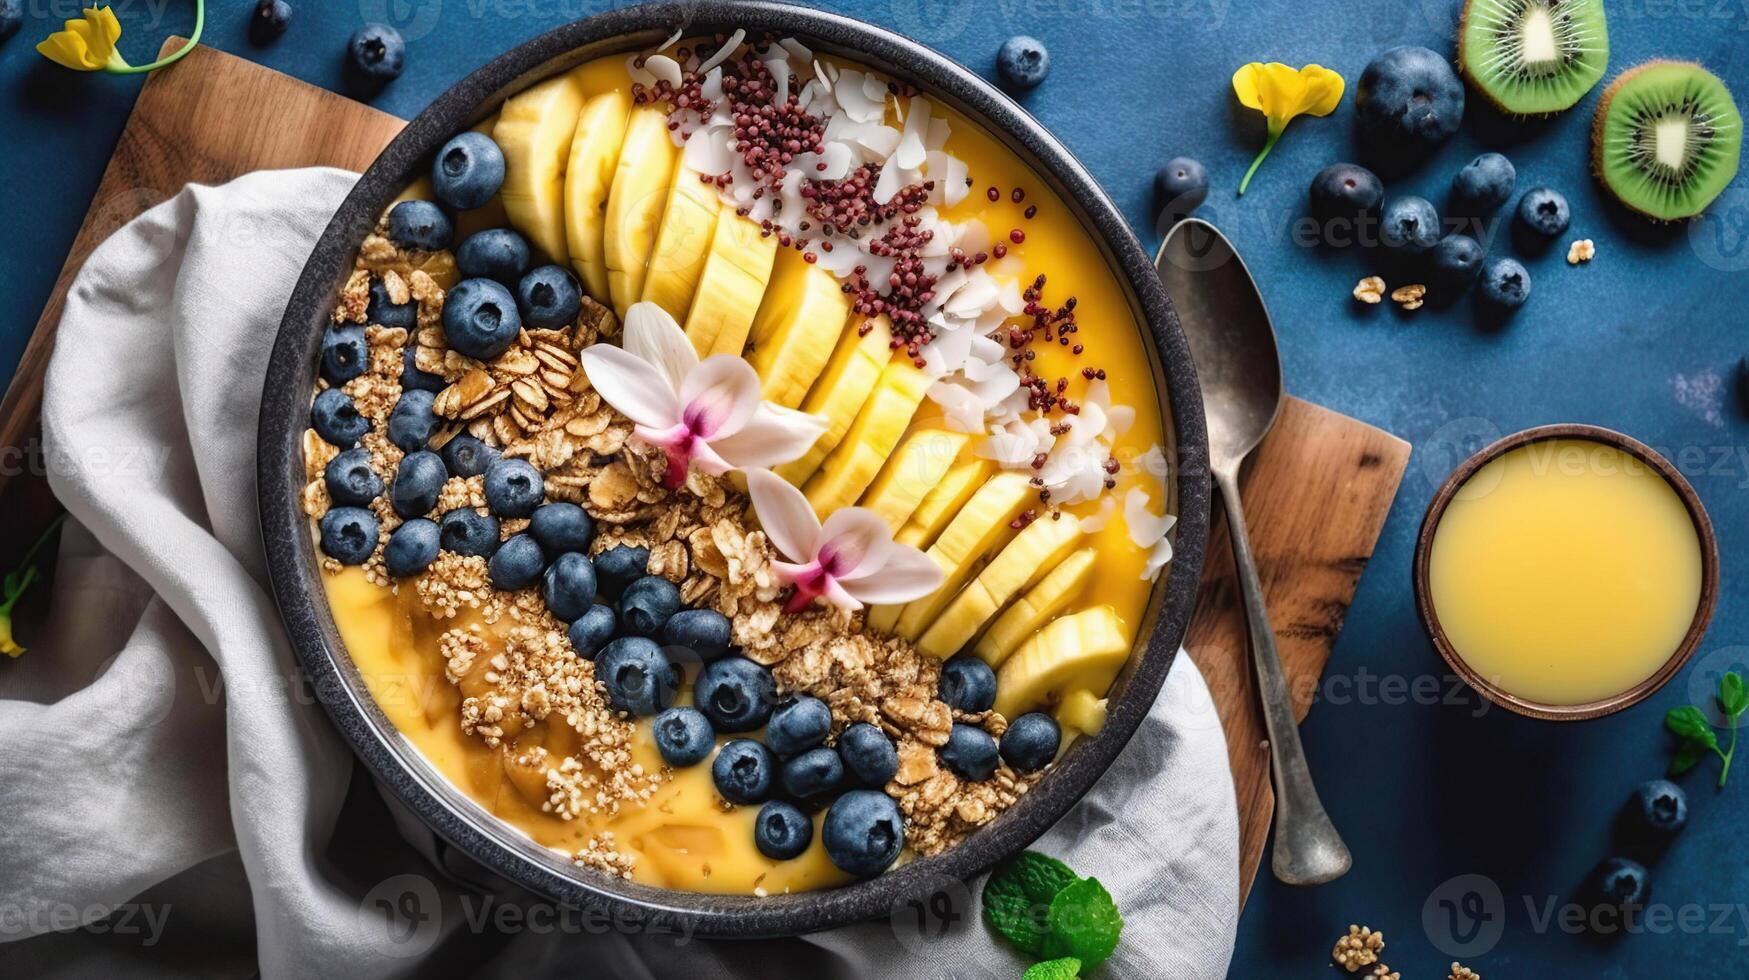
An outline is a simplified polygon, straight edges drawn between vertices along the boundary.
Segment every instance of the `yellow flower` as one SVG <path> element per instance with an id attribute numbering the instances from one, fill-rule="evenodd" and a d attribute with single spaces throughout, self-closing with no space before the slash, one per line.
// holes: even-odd
<path id="1" fill-rule="evenodd" d="M 196 0 L 196 22 L 189 41 L 171 55 L 146 65 L 130 66 L 115 47 L 121 33 L 121 25 L 112 10 L 107 7 L 92 7 L 83 10 L 83 19 L 67 19 L 62 31 L 56 32 L 38 44 L 36 50 L 51 61 L 70 69 L 81 71 L 103 71 L 115 74 L 135 74 L 147 72 L 170 64 L 184 56 L 198 44 L 204 25 L 204 0 Z"/>
<path id="2" fill-rule="evenodd" d="M 26 652 L 24 648 L 15 642 L 12 633 L 12 625 L 10 612 L 0 613 L 0 654 L 4 654 L 9 657 L 15 658 Z"/>
<path id="3" fill-rule="evenodd" d="M 1266 144 L 1247 171 L 1240 185 L 1239 194 L 1243 194 L 1252 176 L 1292 119 L 1304 113 L 1320 117 L 1330 115 L 1339 103 L 1345 88 L 1344 78 L 1333 71 L 1312 63 L 1296 71 L 1283 63 L 1249 63 L 1237 69 L 1232 80 L 1234 90 L 1242 105 L 1263 112 L 1267 119 L 1268 133 Z"/>

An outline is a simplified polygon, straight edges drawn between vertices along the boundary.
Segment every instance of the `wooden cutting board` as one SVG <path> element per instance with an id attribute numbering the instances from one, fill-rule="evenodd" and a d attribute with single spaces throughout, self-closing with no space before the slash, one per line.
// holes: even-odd
<path id="1" fill-rule="evenodd" d="M 326 165 L 362 171 L 404 124 L 400 119 L 239 58 L 205 47 L 147 80 L 0 410 L 0 446 L 25 446 L 36 432 L 41 386 L 69 282 L 94 247 L 128 219 L 174 194 L 187 182 L 219 183 L 254 170 Z M 1291 690 L 1309 693 L 1320 676 L 1408 461 L 1409 445 L 1376 428 L 1297 399 L 1289 399 L 1273 432 L 1259 449 L 1242 487 L 1259 565 Z M 1186 646 L 1206 677 L 1226 732 L 1238 796 L 1242 842 L 1242 888 L 1248 892 L 1263 852 L 1273 808 L 1266 740 L 1246 651 L 1245 628 L 1223 522 L 1213 526 L 1203 587 Z M 1302 719 L 1310 700 L 1297 706 Z M 172 38 L 165 54 L 182 43 Z"/>

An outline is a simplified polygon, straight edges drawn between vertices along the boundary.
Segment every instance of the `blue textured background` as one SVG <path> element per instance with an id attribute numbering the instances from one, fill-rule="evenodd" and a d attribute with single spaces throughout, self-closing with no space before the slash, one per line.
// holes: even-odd
<path id="1" fill-rule="evenodd" d="M 1216 186 L 1202 214 L 1224 227 L 1251 264 L 1277 320 L 1290 390 L 1390 430 L 1415 444 L 1417 451 L 1304 733 L 1331 812 L 1355 851 L 1355 873 L 1321 890 L 1291 891 L 1262 875 L 1241 924 L 1234 976 L 1324 975 L 1331 940 L 1350 922 L 1366 922 L 1389 936 L 1388 962 L 1411 980 L 1441 976 L 1457 950 L 1486 976 L 1749 976 L 1749 849 L 1740 828 L 1748 771 L 1720 794 L 1709 788 L 1710 763 L 1685 780 L 1695 802 L 1691 828 L 1654 867 L 1654 900 L 1671 908 L 1661 930 L 1609 937 L 1569 934 L 1545 910 L 1568 901 L 1592 864 L 1612 851 L 1611 820 L 1633 784 L 1659 773 L 1669 753 L 1659 723 L 1664 709 L 1705 693 L 1718 671 L 1749 660 L 1749 617 L 1738 599 L 1739 549 L 1749 544 L 1749 444 L 1732 396 L 1732 368 L 1742 352 L 1749 264 L 1749 177 L 1740 177 L 1703 223 L 1657 229 L 1612 206 L 1588 175 L 1587 131 L 1596 93 L 1561 118 L 1530 123 L 1509 122 L 1472 101 L 1462 134 L 1423 170 L 1390 186 L 1443 203 L 1450 174 L 1480 148 L 1505 151 L 1519 167 L 1520 189 L 1545 182 L 1565 191 L 1574 206 L 1572 237 L 1595 238 L 1599 256 L 1588 267 L 1567 268 L 1561 247 L 1524 257 L 1500 226 L 1491 250 L 1523 257 L 1536 283 L 1529 307 L 1504 327 L 1481 324 L 1468 302 L 1413 312 L 1360 307 L 1347 296 L 1356 279 L 1381 268 L 1367 253 L 1328 253 L 1294 244 L 1308 179 L 1323 164 L 1353 157 L 1351 98 L 1329 119 L 1296 121 L 1243 200 L 1231 192 L 1261 137 L 1260 119 L 1235 107 L 1227 79 L 1246 60 L 1319 61 L 1354 81 L 1370 56 L 1399 42 L 1450 50 L 1455 0 L 1259 0 L 876 0 L 826 4 L 916 36 L 988 75 L 998 43 L 1012 32 L 1038 35 L 1053 52 L 1052 77 L 1024 102 L 1086 162 L 1153 248 L 1150 175 L 1156 163 L 1181 152 L 1204 160 Z M 1725 586 L 1718 616 L 1694 664 L 1651 701 L 1607 720 L 1564 727 L 1481 711 L 1476 697 L 1417 704 L 1409 684 L 1446 673 L 1419 630 L 1408 585 L 1412 538 L 1435 484 L 1467 449 L 1498 433 L 1557 420 L 1616 426 L 1666 451 L 1702 493 L 1720 533 Z M 87 206 L 140 81 L 75 75 L 47 66 L 29 47 L 77 5 L 71 0 L 27 0 L 24 32 L 0 47 L 0 206 L 7 243 L 1 258 L 0 369 L 10 374 Z M 408 117 L 462 74 L 527 36 L 608 5 L 577 0 L 300 0 L 291 33 L 266 50 L 251 47 L 243 32 L 248 2 L 212 2 L 206 41 L 322 85 L 339 88 L 344 39 L 366 19 L 397 22 L 411 40 L 406 72 L 374 104 Z M 1749 102 L 1749 0 L 1608 0 L 1614 72 L 1655 55 L 1702 60 Z M 126 54 L 144 62 L 165 34 L 191 28 L 188 0 L 119 0 Z"/>

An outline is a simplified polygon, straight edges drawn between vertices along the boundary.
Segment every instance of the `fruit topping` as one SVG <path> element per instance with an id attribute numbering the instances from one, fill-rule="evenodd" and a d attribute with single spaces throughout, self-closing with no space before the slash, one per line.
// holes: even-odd
<path id="1" fill-rule="evenodd" d="M 1479 155 L 1453 176 L 1451 191 L 1452 203 L 1459 213 L 1474 216 L 1483 216 L 1491 213 L 1512 197 L 1516 184 L 1516 169 L 1509 159 L 1502 154 L 1490 152 Z"/>
<path id="2" fill-rule="evenodd" d="M 759 852 L 774 860 L 787 860 L 798 856 L 806 850 L 813 838 L 814 830 L 812 821 L 796 806 L 786 801 L 774 800 L 763 805 L 755 822 L 755 842 Z"/>
<path id="3" fill-rule="evenodd" d="M 712 766 L 713 781 L 719 794 L 731 804 L 751 804 L 763 802 L 771 796 L 776 779 L 776 762 L 765 746 L 751 739 L 741 738 L 728 741 L 719 750 Z"/>
<path id="4" fill-rule="evenodd" d="M 690 767 L 704 760 L 715 746 L 714 732 L 705 716 L 695 708 L 688 706 L 678 706 L 667 709 L 657 716 L 652 724 L 654 742 L 665 763 L 676 768 Z"/>
<path id="5" fill-rule="evenodd" d="M 1209 189 L 1209 178 L 1206 168 L 1194 158 L 1180 156 L 1172 159 L 1157 170 L 1154 180 L 1154 187 L 1157 200 L 1170 216 L 1180 216 L 1188 214 L 1204 203 Z"/>
<path id="6" fill-rule="evenodd" d="M 319 521 L 321 550 L 330 557 L 344 565 L 360 565 L 370 558 L 378 543 L 379 525 L 377 517 L 369 510 L 357 507 L 338 506 L 329 508 Z"/>
<path id="7" fill-rule="evenodd" d="M 1603 0 L 1468 0 L 1464 6 L 1458 40 L 1458 62 L 1466 78 L 1500 111 L 1524 115 L 1550 114 L 1565 110 L 1579 101 L 1604 75 L 1610 54 Z"/>
<path id="8" fill-rule="evenodd" d="M 640 716 L 656 715 L 672 704 L 680 683 L 680 670 L 669 661 L 656 643 L 644 637 L 621 637 L 610 642 L 598 655 L 595 662 L 596 677 L 605 687 L 609 703 L 617 710 Z"/>
<path id="9" fill-rule="evenodd" d="M 1527 270 L 1518 260 L 1502 257 L 1486 264 L 1480 283 L 1480 295 L 1485 301 L 1502 310 L 1513 310 L 1523 305 L 1530 295 L 1532 283 Z"/>
<path id="10" fill-rule="evenodd" d="M 436 203 L 424 200 L 405 200 L 393 206 L 387 215 L 387 231 L 390 241 L 404 249 L 412 250 L 433 251 L 450 248 L 454 232 L 452 220 Z"/>
<path id="11" fill-rule="evenodd" d="M 549 610 L 557 618 L 568 623 L 575 622 L 592 608 L 597 595 L 598 581 L 598 568 L 590 559 L 580 553 L 570 552 L 557 556 L 545 572 L 543 594 Z"/>
<path id="12" fill-rule="evenodd" d="M 662 576 L 650 575 L 635 580 L 625 588 L 619 601 L 619 619 L 624 633 L 655 638 L 660 636 L 666 623 L 679 609 L 681 602 L 678 586 Z"/>
<path id="13" fill-rule="evenodd" d="M 822 840 L 828 857 L 835 866 L 849 873 L 866 877 L 880 873 L 896 860 L 905 843 L 904 822 L 896 803 L 884 793 L 873 790 L 850 790 L 831 803 L 822 826 Z"/>
<path id="14" fill-rule="evenodd" d="M 719 733 L 737 733 L 753 731 L 765 725 L 773 711 L 776 699 L 775 683 L 769 670 L 743 657 L 730 656 L 705 664 L 694 684 L 694 701 Z"/>
<path id="15" fill-rule="evenodd" d="M 617 634 L 618 628 L 617 618 L 612 607 L 602 604 L 592 604 L 569 625 L 568 638 L 576 654 L 585 659 L 594 659 L 599 650 Z"/>
<path id="16" fill-rule="evenodd" d="M 1695 63 L 1653 60 L 1622 73 L 1603 93 L 1593 120 L 1593 170 L 1610 192 L 1627 207 L 1656 220 L 1675 221 L 1699 215 L 1730 184 L 1737 173 L 1742 143 L 1742 118 L 1729 90 L 1719 78 Z"/>
<path id="17" fill-rule="evenodd" d="M 390 500 L 396 513 L 404 517 L 426 516 L 435 506 L 449 475 L 439 455 L 429 451 L 418 451 L 406 455 L 398 465 L 390 493 Z"/>
<path id="18" fill-rule="evenodd" d="M 421 517 L 405 521 L 392 532 L 384 550 L 384 562 L 389 575 L 399 578 L 415 575 L 425 570 L 437 556 L 441 547 L 439 527 L 435 521 Z"/>
<path id="19" fill-rule="evenodd" d="M 1041 83 L 1048 74 L 1050 67 L 1050 56 L 1043 43 L 1037 39 L 1026 35 L 1019 35 L 1008 38 L 1000 47 L 997 57 L 998 70 L 1005 84 L 1014 89 L 1030 89 Z"/>
<path id="20" fill-rule="evenodd" d="M 1000 741 L 1000 757 L 1018 772 L 1032 772 L 1042 769 L 1055 759 L 1061 740 L 1061 732 L 1058 724 L 1050 715 L 1040 712 L 1029 712 L 1010 722 Z"/>
<path id="21" fill-rule="evenodd" d="M 1570 209 L 1563 195 L 1549 187 L 1541 186 L 1529 190 L 1521 197 L 1517 210 L 1518 220 L 1531 231 L 1548 238 L 1558 237 L 1566 231 L 1570 223 Z"/>
<path id="22" fill-rule="evenodd" d="M 1424 47 L 1399 46 L 1385 51 L 1366 66 L 1357 85 L 1355 102 L 1358 124 L 1363 137 L 1379 149 L 1428 150 L 1441 144 L 1457 132 L 1464 110 L 1464 90 L 1446 58 Z"/>
<path id="23" fill-rule="evenodd" d="M 470 131 L 456 135 L 440 149 L 434 159 L 431 176 L 433 192 L 440 202 L 455 210 L 471 210 L 483 206 L 499 193 L 505 179 L 505 156 L 491 137 L 483 133 Z"/>

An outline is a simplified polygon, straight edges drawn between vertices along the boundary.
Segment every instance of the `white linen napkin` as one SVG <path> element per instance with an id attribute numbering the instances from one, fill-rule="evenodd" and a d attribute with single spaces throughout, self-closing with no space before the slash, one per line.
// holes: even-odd
<path id="1" fill-rule="evenodd" d="M 223 975 L 254 959 L 265 977 L 478 975 L 522 978 L 576 973 L 612 977 L 1017 977 L 1027 964 L 971 915 L 936 939 L 881 921 L 793 940 L 729 943 L 604 933 L 592 919 L 532 912 L 510 916 L 457 878 L 458 856 L 415 821 L 387 809 L 303 686 L 268 591 L 258 534 L 254 457 L 260 381 L 286 300 L 314 242 L 357 176 L 333 169 L 255 173 L 219 187 L 193 185 L 125 226 L 96 250 L 72 286 L 46 383 L 43 424 L 53 490 L 75 519 L 64 536 L 49 625 L 24 657 L 0 666 L 0 963 L 11 976 Z M 1180 656 L 1156 706 L 1108 776 L 1036 846 L 1106 884 L 1127 919 L 1121 946 L 1101 972 L 1115 978 L 1220 978 L 1228 969 L 1238 912 L 1237 812 L 1223 736 L 1205 685 L 1187 656 Z M 382 912 L 422 903 L 402 934 Z"/>

